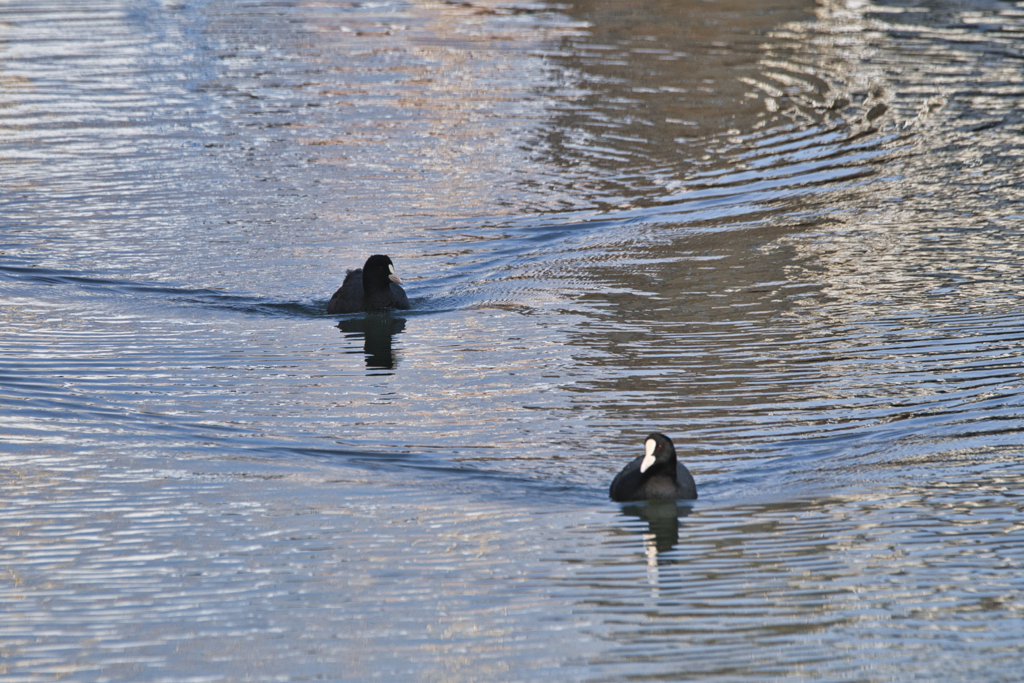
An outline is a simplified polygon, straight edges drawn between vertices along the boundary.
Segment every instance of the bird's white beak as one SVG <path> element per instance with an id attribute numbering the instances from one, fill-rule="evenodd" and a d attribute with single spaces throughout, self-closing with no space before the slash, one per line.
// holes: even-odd
<path id="1" fill-rule="evenodd" d="M 389 267 L 389 277 L 388 275 L 389 280 L 397 284 L 401 285 L 402 281 L 396 273 L 393 265 L 389 264 L 388 269 Z"/>
<path id="2" fill-rule="evenodd" d="M 645 455 L 640 466 L 640 473 L 644 473 L 654 464 L 655 460 L 654 452 L 657 445 L 655 439 L 648 439 L 645 443 Z"/>

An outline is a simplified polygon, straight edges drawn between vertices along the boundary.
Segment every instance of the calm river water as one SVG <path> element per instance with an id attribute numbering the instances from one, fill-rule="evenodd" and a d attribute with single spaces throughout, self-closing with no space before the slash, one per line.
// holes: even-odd
<path id="1" fill-rule="evenodd" d="M 1024 625 L 1024 4 L 994 1 L 664 0 L 293 2 L 289 0 L 0 0 L 0 676 L 5 681 L 652 681 L 1019 681 Z M 671 435 L 701 490 L 696 505 L 620 505 L 607 500 L 608 483 L 654 429 Z M 375 252 L 392 256 L 414 306 L 399 315 L 326 316 L 325 303 L 345 274 Z"/>

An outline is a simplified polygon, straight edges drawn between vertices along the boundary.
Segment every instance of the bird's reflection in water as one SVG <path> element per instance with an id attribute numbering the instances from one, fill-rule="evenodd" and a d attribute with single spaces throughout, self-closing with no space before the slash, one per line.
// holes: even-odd
<path id="1" fill-rule="evenodd" d="M 392 348 L 392 340 L 395 335 L 400 333 L 405 329 L 406 319 L 384 314 L 369 314 L 364 317 L 345 320 L 339 322 L 338 327 L 347 337 L 362 337 L 364 341 L 363 349 L 366 355 L 365 361 L 368 369 L 393 369 L 399 361 Z"/>
<path id="2" fill-rule="evenodd" d="M 690 515 L 691 507 L 685 503 L 681 504 L 673 500 L 654 500 L 643 502 L 625 504 L 622 509 L 624 514 L 638 518 L 648 523 L 649 533 L 644 535 L 647 546 L 656 553 L 662 553 L 672 550 L 678 542 L 680 524 L 679 519 Z"/>
<path id="3" fill-rule="evenodd" d="M 660 577 L 658 555 L 672 550 L 678 543 L 679 538 L 680 518 L 690 515 L 691 507 L 673 500 L 654 500 L 641 503 L 625 504 L 622 509 L 624 514 L 635 517 L 647 522 L 649 531 L 643 534 L 648 573 L 648 581 L 654 596 L 660 595 Z"/>

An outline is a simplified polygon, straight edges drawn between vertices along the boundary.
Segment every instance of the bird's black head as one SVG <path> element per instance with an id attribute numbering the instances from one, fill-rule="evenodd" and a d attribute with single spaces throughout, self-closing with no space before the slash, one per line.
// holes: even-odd
<path id="1" fill-rule="evenodd" d="M 371 294 L 381 291 L 388 291 L 390 281 L 401 285 L 401 280 L 397 275 L 391 259 L 387 255 L 371 255 L 365 263 L 363 269 L 363 289 L 366 294 Z"/>
<path id="2" fill-rule="evenodd" d="M 676 451 L 670 438 L 660 433 L 650 433 L 645 440 L 645 455 L 641 463 L 640 470 L 641 474 L 647 473 L 653 470 L 660 471 L 665 468 L 670 468 L 673 473 L 676 465 Z"/>

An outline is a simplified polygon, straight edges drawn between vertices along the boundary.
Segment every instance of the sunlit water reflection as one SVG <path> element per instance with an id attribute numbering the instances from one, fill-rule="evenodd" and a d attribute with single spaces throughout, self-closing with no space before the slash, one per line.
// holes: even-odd
<path id="1" fill-rule="evenodd" d="M 1015 680 L 1022 620 L 1021 304 L 1021 10 L 1010 3 L 905 7 L 831 3 L 666 2 L 322 4 L 111 2 L 3 3 L 0 17 L 0 441 L 2 449 L 0 670 L 5 681 L 394 679 L 399 680 Z M 696 504 L 618 505 L 606 500 L 607 485 L 652 428 L 671 434 L 701 487 Z M 321 311 L 346 271 L 377 251 L 393 256 L 414 307 L 401 315 L 327 316 Z"/>

